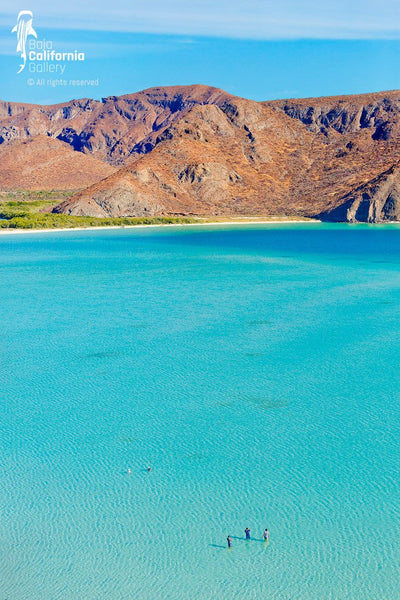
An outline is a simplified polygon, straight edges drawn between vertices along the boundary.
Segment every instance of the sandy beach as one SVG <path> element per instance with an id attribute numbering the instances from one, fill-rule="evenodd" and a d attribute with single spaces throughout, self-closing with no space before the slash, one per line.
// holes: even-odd
<path id="1" fill-rule="evenodd" d="M 234 220 L 228 221 L 201 221 L 194 223 L 174 223 L 144 224 L 132 225 L 110 226 L 73 227 L 67 228 L 24 229 L 16 228 L 8 228 L 0 229 L 0 235 L 15 234 L 38 233 L 66 232 L 71 231 L 93 231 L 98 230 L 121 229 L 153 228 L 166 227 L 181 227 L 231 225 L 239 225 L 286 224 L 300 224 L 317 223 L 322 222 L 316 219 L 300 220 L 291 220 L 275 219 L 273 220 L 242 220 L 238 221 Z"/>

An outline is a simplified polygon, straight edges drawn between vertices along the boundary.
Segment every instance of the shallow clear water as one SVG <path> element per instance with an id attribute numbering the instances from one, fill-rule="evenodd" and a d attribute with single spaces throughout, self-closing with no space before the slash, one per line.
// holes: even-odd
<path id="1" fill-rule="evenodd" d="M 305 225 L 146 229 L 34 234 L 0 237 L 1 402 L 0 407 L 0 600 L 212 600 L 275 598 L 281 600 L 397 600 L 398 592 L 400 465 L 400 228 L 393 227 Z M 268 547 L 260 539 L 265 526 L 272 532 Z M 246 525 L 252 529 L 252 541 L 243 540 Z M 226 549 L 226 534 L 233 536 L 233 549 Z"/>

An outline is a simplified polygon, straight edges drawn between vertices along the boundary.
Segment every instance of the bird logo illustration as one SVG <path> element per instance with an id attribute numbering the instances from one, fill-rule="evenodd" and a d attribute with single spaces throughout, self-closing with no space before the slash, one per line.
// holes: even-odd
<path id="1" fill-rule="evenodd" d="M 17 33 L 17 47 L 16 51 L 20 53 L 23 61 L 18 72 L 19 73 L 25 68 L 26 64 L 26 44 L 28 36 L 31 35 L 37 38 L 36 32 L 32 26 L 33 17 L 33 13 L 30 11 L 24 10 L 19 12 L 17 19 L 17 23 L 12 30 L 12 33 Z"/>

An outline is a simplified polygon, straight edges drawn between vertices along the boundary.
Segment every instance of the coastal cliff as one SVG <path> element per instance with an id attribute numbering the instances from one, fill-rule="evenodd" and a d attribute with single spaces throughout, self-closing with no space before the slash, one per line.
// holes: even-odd
<path id="1" fill-rule="evenodd" d="M 392 166 L 387 172 L 381 174 L 372 180 L 358 187 L 350 192 L 342 199 L 340 204 L 334 208 L 320 214 L 321 220 L 341 222 L 363 222 L 376 223 L 388 221 L 400 221 L 400 164 Z"/>

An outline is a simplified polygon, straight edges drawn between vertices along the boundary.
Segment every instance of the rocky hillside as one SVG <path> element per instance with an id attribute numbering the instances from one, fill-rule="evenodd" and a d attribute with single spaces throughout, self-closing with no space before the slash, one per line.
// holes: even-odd
<path id="1" fill-rule="evenodd" d="M 76 190 L 86 187 L 115 172 L 115 168 L 91 156 L 76 152 L 67 144 L 43 135 L 39 135 L 23 140 L 16 140 L 11 143 L 0 145 L 0 181 L 2 190 L 16 189 L 41 190 Z"/>
<path id="2" fill-rule="evenodd" d="M 341 203 L 337 206 L 318 215 L 323 220 L 342 222 L 379 222 L 399 220 L 400 210 L 400 164 L 398 163 L 376 177 L 352 190 L 345 196 L 341 199 Z"/>
<path id="3" fill-rule="evenodd" d="M 355 96 L 276 101 L 260 103 L 232 96 L 220 90 L 202 85 L 171 88 L 156 88 L 127 96 L 106 98 L 101 101 L 81 100 L 49 107 L 0 103 L 0 161 L 5 167 L 0 172 L 1 188 L 19 187 L 17 172 L 22 172 L 24 160 L 29 165 L 29 146 L 47 139 L 54 162 L 52 169 L 48 169 L 43 152 L 34 169 L 36 183 L 44 189 L 57 174 L 57 155 L 67 148 L 72 155 L 87 162 L 70 167 L 64 162 L 66 179 L 70 168 L 70 179 L 84 189 L 54 210 L 70 214 L 99 216 L 190 215 L 293 215 L 316 216 L 329 220 L 372 221 L 396 220 L 400 218 L 399 196 L 400 132 L 400 91 Z M 14 153 L 19 156 L 20 166 L 13 172 L 10 166 Z"/>
<path id="4" fill-rule="evenodd" d="M 49 106 L 45 106 L 0 102 L 0 144 L 17 140 L 24 140 L 37 135 L 44 135 L 67 143 L 75 150 L 93 156 L 110 164 L 121 165 L 132 156 L 150 151 L 165 128 L 183 115 L 189 109 L 195 105 L 222 102 L 230 95 L 220 90 L 206 86 L 196 85 L 170 88 L 157 88 L 119 97 L 112 96 L 98 101 L 89 99 L 73 100 L 66 103 Z"/>
<path id="5" fill-rule="evenodd" d="M 339 97 L 330 97 L 286 100 L 270 102 L 265 104 L 272 105 L 282 110 L 292 118 L 300 120 L 305 124 L 310 131 L 323 133 L 327 135 L 333 131 L 343 134 L 353 133 L 365 129 L 371 130 L 371 137 L 376 140 L 386 140 L 400 136 L 400 93 L 397 91 L 368 94 Z"/>

